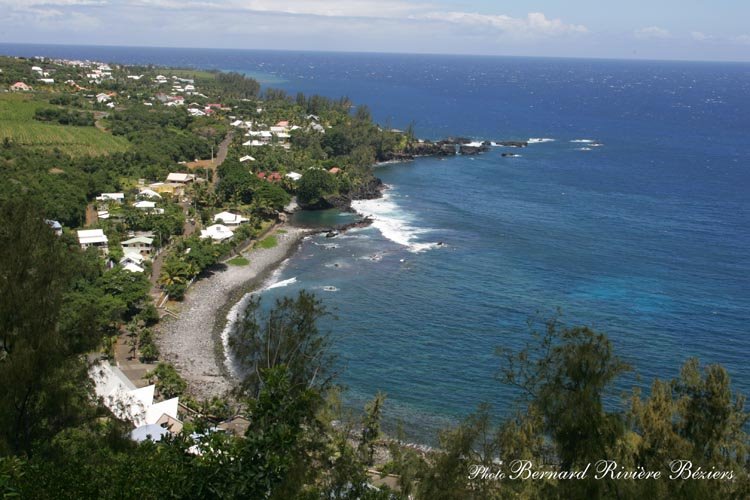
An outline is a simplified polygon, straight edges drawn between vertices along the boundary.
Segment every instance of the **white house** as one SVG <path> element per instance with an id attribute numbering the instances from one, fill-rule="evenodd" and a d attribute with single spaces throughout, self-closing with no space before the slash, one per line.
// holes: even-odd
<path id="1" fill-rule="evenodd" d="M 238 160 L 242 163 L 249 161 L 255 161 L 257 160 L 253 157 L 249 155 L 247 155 L 242 157 Z"/>
<path id="2" fill-rule="evenodd" d="M 92 229 L 90 230 L 81 230 L 77 231 L 78 238 L 81 248 L 85 250 L 90 247 L 97 247 L 104 255 L 108 255 L 108 238 L 101 229 Z"/>
<path id="3" fill-rule="evenodd" d="M 125 197 L 123 193 L 102 193 L 101 195 L 96 197 L 96 200 L 106 202 L 113 201 L 118 203 L 122 203 Z"/>
<path id="4" fill-rule="evenodd" d="M 154 201 L 142 200 L 137 202 L 132 205 L 136 208 L 144 210 L 151 210 L 156 208 L 156 204 Z"/>
<path id="5" fill-rule="evenodd" d="M 195 181 L 195 176 L 193 174 L 185 173 L 169 173 L 167 177 L 166 182 L 182 183 L 187 183 Z"/>
<path id="6" fill-rule="evenodd" d="M 242 224 L 249 221 L 249 219 L 240 215 L 225 211 L 218 214 L 214 215 L 213 220 L 217 223 L 222 223 L 229 226 Z"/>
<path id="7" fill-rule="evenodd" d="M 92 367 L 89 372 L 89 377 L 95 382 L 95 393 L 109 410 L 118 418 L 129 421 L 136 427 L 156 424 L 165 415 L 176 420 L 179 401 L 178 397 L 169 400 L 156 403 L 154 401 L 155 385 L 138 388 L 117 368 L 106 363 L 101 363 Z"/>
<path id="8" fill-rule="evenodd" d="M 62 236 L 63 231 L 63 227 L 61 223 L 57 221 L 53 220 L 45 220 L 45 221 L 55 233 L 58 236 Z"/>
<path id="9" fill-rule="evenodd" d="M 267 143 L 256 140 L 249 140 L 251 141 L 247 141 L 242 144 L 243 146 L 256 147 L 265 146 L 269 145 Z"/>
<path id="10" fill-rule="evenodd" d="M 153 190 L 148 188 L 144 188 L 139 191 L 138 197 L 140 198 L 155 199 L 160 199 L 162 198 L 160 194 Z"/>
<path id="11" fill-rule="evenodd" d="M 111 96 L 105 93 L 100 93 L 96 95 L 96 99 L 97 103 L 101 103 L 108 102 L 111 100 Z"/>
<path id="12" fill-rule="evenodd" d="M 216 242 L 222 242 L 230 239 L 233 235 L 232 231 L 226 226 L 222 224 L 216 224 L 209 226 L 205 229 L 201 230 L 200 238 L 203 239 L 209 238 Z"/>
<path id="13" fill-rule="evenodd" d="M 126 254 L 129 253 L 134 253 L 140 255 L 150 255 L 153 249 L 153 238 L 142 236 L 139 236 L 120 242 Z"/>
<path id="14" fill-rule="evenodd" d="M 134 273 L 144 273 L 145 271 L 146 270 L 142 267 L 138 265 L 131 262 L 126 263 L 128 264 L 123 265 L 123 269 L 129 272 Z"/>
<path id="15" fill-rule="evenodd" d="M 288 173 L 284 176 L 293 180 L 293 181 L 297 181 L 301 179 L 303 175 L 297 172 L 290 172 Z"/>
<path id="16" fill-rule="evenodd" d="M 134 264 L 139 266 L 142 265 L 145 259 L 140 253 L 129 251 L 123 247 L 125 250 L 124 256 L 120 260 L 120 265 Z"/>
<path id="17" fill-rule="evenodd" d="M 54 84 L 54 79 L 50 78 L 41 78 L 37 80 L 45 84 Z"/>

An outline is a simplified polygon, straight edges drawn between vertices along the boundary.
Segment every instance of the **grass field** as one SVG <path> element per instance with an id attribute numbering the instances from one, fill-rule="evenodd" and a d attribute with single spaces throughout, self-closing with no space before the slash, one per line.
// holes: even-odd
<path id="1" fill-rule="evenodd" d="M 34 99 L 33 95 L 25 94 L 1 93 L 0 98 L 0 141 L 9 138 L 13 141 L 22 145 L 47 149 L 57 148 L 64 152 L 74 156 L 91 155 L 99 155 L 124 151 L 129 148 L 129 144 L 125 138 L 113 136 L 94 127 L 78 127 L 39 122 L 33 119 L 36 109 L 50 105 Z"/>
<path id="2" fill-rule="evenodd" d="M 274 248 L 278 243 L 276 236 L 271 235 L 258 242 L 257 245 L 261 248 L 267 249 Z"/>
<path id="3" fill-rule="evenodd" d="M 237 266 L 244 266 L 249 264 L 249 260 L 243 257 L 238 256 L 228 261 L 227 260 L 227 264 Z"/>

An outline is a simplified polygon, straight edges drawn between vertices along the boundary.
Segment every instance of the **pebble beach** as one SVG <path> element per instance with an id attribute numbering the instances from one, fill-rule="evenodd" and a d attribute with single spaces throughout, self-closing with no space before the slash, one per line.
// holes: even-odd
<path id="1" fill-rule="evenodd" d="M 224 356 L 220 334 L 226 323 L 228 310 L 244 294 L 260 287 L 263 281 L 285 260 L 292 254 L 309 231 L 288 225 L 281 225 L 274 231 L 279 244 L 272 248 L 254 248 L 241 253 L 250 263 L 243 266 L 224 264 L 212 270 L 207 276 L 203 276 L 190 287 L 182 303 L 177 317 L 166 316 L 159 326 L 158 344 L 162 359 L 174 365 L 189 385 L 188 392 L 200 399 L 223 395 L 233 388 L 233 381 L 228 378 L 224 363 Z"/>

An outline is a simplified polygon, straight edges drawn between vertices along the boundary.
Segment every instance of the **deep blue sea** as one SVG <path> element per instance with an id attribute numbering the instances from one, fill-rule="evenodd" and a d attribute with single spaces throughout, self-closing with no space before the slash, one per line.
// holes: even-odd
<path id="1" fill-rule="evenodd" d="M 502 158 L 503 147 L 478 157 L 431 159 L 380 167 L 376 173 L 390 186 L 385 199 L 360 203 L 357 210 L 376 215 L 375 225 L 331 239 L 309 238 L 267 285 L 266 300 L 304 288 L 316 291 L 339 319 L 325 322 L 336 336 L 336 349 L 346 367 L 342 380 L 348 387 L 347 403 L 358 406 L 380 389 L 388 395 L 387 428 L 402 420 L 409 438 L 432 442 L 437 429 L 464 416 L 485 400 L 501 413 L 511 409 L 516 394 L 493 379 L 499 364 L 494 352 L 497 346 L 518 347 L 529 339 L 528 319 L 551 317 L 559 307 L 565 324 L 586 324 L 609 333 L 620 355 L 633 364 L 638 374 L 622 380 L 621 390 L 636 384 L 647 387 L 654 377 L 673 378 L 688 356 L 727 366 L 737 390 L 750 393 L 750 64 L 738 64 L 362 54 L 71 47 L 0 46 L 0 52 L 236 70 L 258 76 L 263 82 L 290 91 L 349 97 L 357 104 L 367 104 L 381 124 L 402 128 L 413 121 L 419 136 L 434 138 L 455 135 L 491 140 L 547 138 L 518 152 L 521 158 Z M 330 212 L 305 218 L 328 221 L 349 220 L 347 215 Z"/>

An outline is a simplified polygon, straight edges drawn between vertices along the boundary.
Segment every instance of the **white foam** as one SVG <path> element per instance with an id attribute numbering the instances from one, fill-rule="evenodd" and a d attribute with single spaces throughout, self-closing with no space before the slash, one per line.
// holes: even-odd
<path id="1" fill-rule="evenodd" d="M 580 148 L 577 148 L 578 151 L 591 151 L 593 150 L 589 147 L 584 147 Z"/>
<path id="2" fill-rule="evenodd" d="M 424 243 L 415 241 L 419 235 L 429 232 L 429 229 L 415 227 L 411 225 L 410 217 L 394 202 L 389 194 L 385 193 L 382 198 L 371 200 L 358 200 L 352 202 L 352 208 L 361 215 L 373 219 L 372 227 L 377 228 L 385 238 L 405 247 L 410 251 L 415 253 L 420 252 L 436 247 L 438 243 Z"/>
<path id="3" fill-rule="evenodd" d="M 586 143 L 586 144 L 595 142 L 595 140 L 589 139 L 576 139 L 569 142 L 574 143 Z"/>
<path id="4" fill-rule="evenodd" d="M 527 142 L 529 144 L 537 144 L 542 143 L 555 142 L 555 139 L 551 138 L 529 138 Z"/>
<path id="5" fill-rule="evenodd" d="M 328 285 L 329 286 L 323 286 L 322 289 L 327 292 L 336 292 L 340 290 L 337 287 Z"/>
<path id="6" fill-rule="evenodd" d="M 480 141 L 474 141 L 462 145 L 470 147 L 475 147 L 477 148 L 483 146 L 484 143 Z"/>
<path id="7" fill-rule="evenodd" d="M 224 352 L 224 362 L 226 367 L 232 375 L 234 379 L 240 379 L 239 367 L 236 366 L 230 345 L 229 340 L 237 322 L 241 320 L 253 295 L 252 292 L 244 295 L 229 311 L 226 318 L 226 324 L 221 334 L 221 339 Z"/>
<path id="8" fill-rule="evenodd" d="M 294 277 L 289 279 L 281 281 L 271 284 L 267 286 L 263 289 L 261 290 L 268 290 L 288 286 L 297 282 L 297 279 L 298 278 Z"/>

